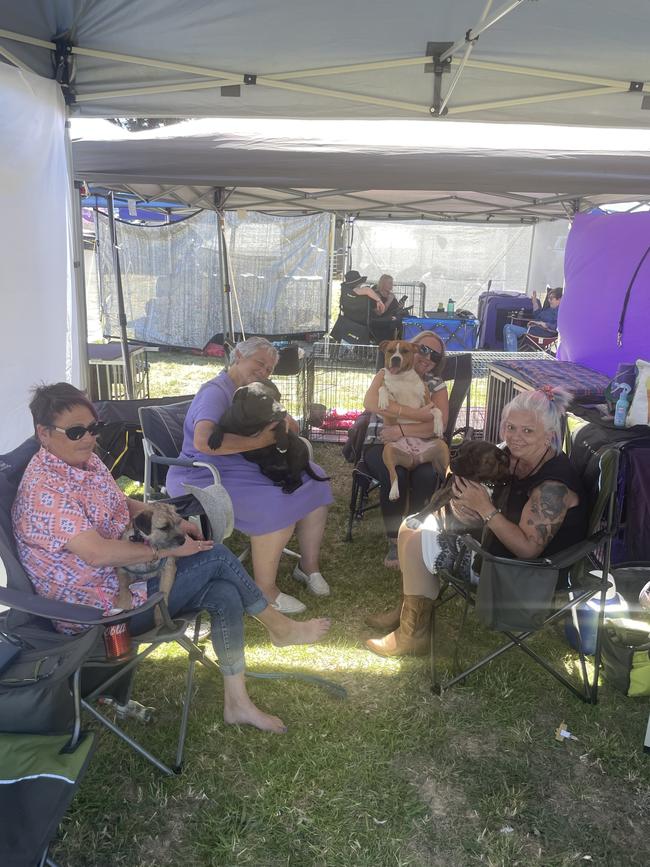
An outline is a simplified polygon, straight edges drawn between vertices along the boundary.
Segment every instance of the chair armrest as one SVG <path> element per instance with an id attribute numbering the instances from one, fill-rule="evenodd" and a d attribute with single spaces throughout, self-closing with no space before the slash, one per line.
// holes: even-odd
<path id="1" fill-rule="evenodd" d="M 462 542 L 468 548 L 481 555 L 484 560 L 497 563 L 510 564 L 514 562 L 521 565 L 528 565 L 538 568 L 544 568 L 561 569 L 570 567 L 596 548 L 602 541 L 606 535 L 606 531 L 600 531 L 587 539 L 548 557 L 532 559 L 509 558 L 494 555 L 487 551 L 470 535 L 462 535 Z"/>
<path id="2" fill-rule="evenodd" d="M 485 550 L 471 535 L 467 534 L 460 537 L 465 546 L 481 556 L 483 560 L 508 565 L 514 562 L 520 565 L 528 565 L 540 568 L 557 568 L 552 563 L 550 558 L 543 558 L 527 559 L 511 557 L 505 557 L 494 555 Z"/>
<path id="3" fill-rule="evenodd" d="M 158 464 L 166 466 L 197 467 L 206 467 L 211 471 L 213 478 L 213 483 L 220 484 L 220 475 L 216 467 L 208 462 L 198 461 L 181 458 L 174 458 L 151 454 L 150 457 L 151 464 Z"/>
<path id="4" fill-rule="evenodd" d="M 96 607 L 65 602 L 47 597 L 7 588 L 0 587 L 0 603 L 14 610 L 40 617 L 84 625 L 109 625 L 115 622 L 131 619 L 135 614 L 139 614 L 154 607 L 164 599 L 163 594 L 159 592 L 154 594 L 142 605 L 111 617 L 98 616 L 98 611 Z"/>
<path id="5" fill-rule="evenodd" d="M 0 603 L 13 610 L 39 617 L 56 620 L 65 620 L 82 624 L 96 623 L 98 609 L 90 606 L 68 603 L 51 598 L 9 588 L 0 587 Z"/>

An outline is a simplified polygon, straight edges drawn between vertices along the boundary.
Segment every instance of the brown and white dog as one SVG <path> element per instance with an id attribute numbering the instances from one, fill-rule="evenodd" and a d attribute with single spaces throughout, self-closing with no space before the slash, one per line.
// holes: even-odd
<path id="1" fill-rule="evenodd" d="M 185 541 L 185 535 L 180 528 L 182 519 L 173 507 L 167 504 L 153 502 L 137 514 L 132 523 L 127 526 L 121 538 L 129 541 L 141 543 L 157 549 L 166 549 L 180 547 Z M 159 575 L 159 589 L 167 602 L 176 574 L 176 563 L 172 557 L 163 561 L 155 560 L 116 569 L 120 587 L 117 607 L 127 610 L 133 607 L 130 585 Z M 159 611 L 156 607 L 156 623 L 160 625 Z"/>
<path id="2" fill-rule="evenodd" d="M 430 440 L 409 436 L 406 427 L 414 421 L 383 412 L 392 400 L 404 406 L 420 409 L 430 403 L 429 390 L 414 368 L 414 362 L 418 352 L 417 344 L 401 340 L 381 342 L 380 347 L 385 356 L 384 382 L 379 391 L 379 409 L 386 425 L 399 424 L 405 434 L 396 441 L 385 444 L 382 453 L 384 463 L 388 470 L 391 483 L 389 500 L 399 499 L 399 488 L 396 466 L 402 466 L 409 469 L 423 463 L 432 463 L 435 470 L 441 477 L 445 476 L 449 462 L 449 450 L 442 437 L 443 433 L 442 412 L 437 408 L 432 409 L 435 439 Z"/>

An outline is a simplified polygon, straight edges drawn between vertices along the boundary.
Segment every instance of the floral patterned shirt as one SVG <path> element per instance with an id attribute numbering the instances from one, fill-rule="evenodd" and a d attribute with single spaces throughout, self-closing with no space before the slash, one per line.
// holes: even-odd
<path id="1" fill-rule="evenodd" d="M 116 606 L 119 586 L 115 568 L 110 566 L 93 567 L 66 548 L 67 542 L 85 531 L 93 529 L 106 539 L 119 539 L 130 520 L 127 501 L 106 467 L 94 453 L 84 467 L 73 467 L 41 448 L 30 462 L 22 478 L 12 510 L 13 525 L 19 556 L 37 594 L 69 602 L 97 607 L 105 613 Z M 132 586 L 133 606 L 141 605 L 147 597 L 145 588 Z M 70 632 L 79 630 L 69 624 L 56 624 L 60 631 Z"/>

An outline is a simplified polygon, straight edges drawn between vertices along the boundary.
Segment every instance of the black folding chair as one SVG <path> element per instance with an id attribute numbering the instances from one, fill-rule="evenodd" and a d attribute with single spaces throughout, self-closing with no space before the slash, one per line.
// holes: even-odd
<path id="1" fill-rule="evenodd" d="M 451 446 L 453 436 L 456 431 L 456 425 L 460 411 L 468 395 L 471 383 L 472 371 L 471 353 L 464 353 L 447 357 L 442 377 L 446 381 L 454 381 L 449 398 L 449 411 L 447 425 L 444 436 L 447 445 Z M 379 507 L 379 502 L 370 502 L 371 495 L 380 488 L 378 480 L 373 477 L 364 460 L 362 447 L 352 472 L 352 486 L 346 535 L 344 541 L 352 542 L 352 529 L 355 521 L 360 521 L 365 513 Z"/>
<path id="2" fill-rule="evenodd" d="M 36 595 L 30 581 L 18 559 L 11 529 L 10 510 L 21 473 L 13 466 L 11 476 L 0 471 L 0 576 L 6 576 L 0 583 L 0 603 L 9 609 L 3 614 L 4 628 L 31 646 L 66 647 L 71 637 L 54 631 L 53 621 L 65 621 L 85 627 L 102 627 L 96 632 L 92 651 L 83 663 L 81 685 L 81 705 L 84 710 L 165 774 L 179 772 L 182 765 L 189 715 L 195 665 L 197 660 L 216 674 L 220 674 L 218 664 L 210 659 L 197 644 L 200 621 L 193 615 L 171 618 L 161 593 L 154 594 L 141 606 L 112 617 L 101 617 L 97 609 L 86 606 L 79 606 Z M 97 707 L 102 705 L 115 707 L 118 719 L 134 718 L 144 722 L 149 722 L 152 710 L 131 699 L 131 690 L 136 667 L 159 646 L 168 643 L 178 644 L 189 656 L 175 759 L 171 767 L 155 756 Z M 120 662 L 107 658 L 102 637 L 104 628 L 117 622 L 128 621 L 138 613 L 159 610 L 162 625 L 131 639 L 129 654 Z M 194 640 L 190 639 L 186 633 L 194 623 Z"/>
<path id="3" fill-rule="evenodd" d="M 599 472 L 595 488 L 585 493 L 592 504 L 587 539 L 553 556 L 530 560 L 500 557 L 490 554 L 470 535 L 463 536 L 464 546 L 482 558 L 478 588 L 454 571 L 443 570 L 439 578 L 464 599 L 463 613 L 457 635 L 454 662 L 456 666 L 468 609 L 475 608 L 480 621 L 491 630 L 504 634 L 508 641 L 463 671 L 442 682 L 438 679 L 436 671 L 436 627 L 432 616 L 431 668 L 432 688 L 439 693 L 459 683 L 513 647 L 519 648 L 576 696 L 587 703 L 597 703 L 598 681 L 601 658 L 601 641 L 608 573 L 610 569 L 612 540 L 616 525 L 616 504 L 619 454 L 616 449 L 606 448 L 599 455 Z M 552 664 L 529 646 L 528 642 L 536 633 L 568 616 L 572 610 L 586 602 L 599 593 L 598 634 L 593 663 L 593 678 L 589 676 L 585 652 L 579 647 L 580 681 L 578 687 Z M 569 572 L 570 591 L 556 591 L 561 573 Z M 602 577 L 596 580 L 588 574 L 589 567 L 602 570 Z"/>

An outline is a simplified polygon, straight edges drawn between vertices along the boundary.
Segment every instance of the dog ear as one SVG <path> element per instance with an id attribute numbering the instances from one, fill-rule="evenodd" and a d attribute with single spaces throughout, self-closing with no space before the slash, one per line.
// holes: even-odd
<path id="1" fill-rule="evenodd" d="M 248 386 L 241 386 L 235 390 L 233 397 L 232 403 L 238 402 L 244 399 L 248 392 Z"/>
<path id="2" fill-rule="evenodd" d="M 387 340 L 385 340 L 380 343 L 378 348 L 381 352 L 385 352 L 388 346 L 391 341 Z"/>
<path id="3" fill-rule="evenodd" d="M 134 519 L 133 522 L 134 527 L 144 536 L 150 536 L 152 529 L 152 513 L 150 509 L 147 509 L 137 514 Z"/>

